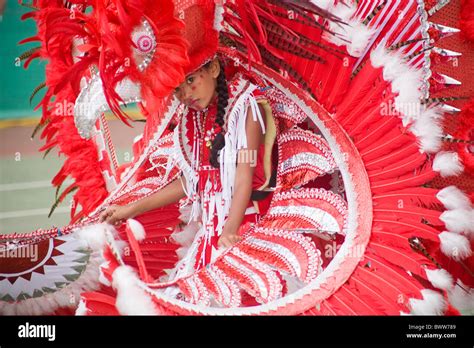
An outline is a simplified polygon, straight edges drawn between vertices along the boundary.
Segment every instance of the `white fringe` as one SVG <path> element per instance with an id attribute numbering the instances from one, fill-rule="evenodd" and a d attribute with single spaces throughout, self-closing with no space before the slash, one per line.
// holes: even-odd
<path id="1" fill-rule="evenodd" d="M 415 299 L 410 299 L 409 302 L 411 309 L 412 314 L 417 315 L 443 315 L 446 309 L 447 304 L 442 295 L 435 291 L 427 289 L 422 289 L 421 293 L 423 297 L 423 300 Z"/>
<path id="2" fill-rule="evenodd" d="M 178 167 L 181 171 L 187 185 L 183 185 L 183 189 L 187 197 L 187 199 L 182 206 L 191 203 L 191 210 L 189 214 L 189 218 L 188 222 L 197 221 L 199 214 L 199 201 L 196 197 L 196 188 L 199 178 L 195 168 L 191 168 L 184 156 L 180 147 L 180 138 L 181 134 L 179 133 L 180 127 L 176 127 L 173 134 L 173 140 L 174 150 L 173 152 L 174 162 Z M 199 151 L 194 151 L 193 155 L 193 159 L 194 163 L 197 163 Z M 193 149 L 197 149 L 199 144 L 193 144 Z"/>
<path id="3" fill-rule="evenodd" d="M 464 167 L 460 161 L 457 153 L 453 152 L 446 151 L 442 151 L 437 153 L 433 162 L 433 170 L 439 172 L 442 177 L 455 176 L 459 175 L 464 169 Z"/>
<path id="4" fill-rule="evenodd" d="M 452 258 L 455 260 L 461 260 L 471 256 L 472 253 L 468 239 L 465 236 L 458 234 L 446 231 L 439 234 L 440 244 L 441 251 L 447 256 Z"/>
<path id="5" fill-rule="evenodd" d="M 253 115 L 253 120 L 259 122 L 262 128 L 263 133 L 265 133 L 265 125 L 257 102 L 252 93 L 257 87 L 251 84 L 248 89 L 241 93 L 230 113 L 227 123 L 227 131 L 225 135 L 225 146 L 221 151 L 219 160 L 220 164 L 220 168 L 222 192 L 222 198 L 224 202 L 224 209 L 219 213 L 222 215 L 227 214 L 230 208 L 230 205 L 234 190 L 235 175 L 237 155 L 237 152 L 241 149 L 247 148 L 246 123 L 248 106 L 250 107 Z"/>
<path id="6" fill-rule="evenodd" d="M 120 314 L 127 315 L 157 315 L 154 304 L 150 297 L 138 286 L 138 277 L 134 271 L 130 266 L 120 266 L 113 272 L 113 286 L 117 291 L 116 307 Z"/>
<path id="7" fill-rule="evenodd" d="M 453 279 L 450 273 L 443 269 L 435 269 L 431 270 L 427 269 L 425 271 L 428 279 L 434 287 L 444 290 L 448 290 L 452 289 L 454 282 L 453 284 Z"/>

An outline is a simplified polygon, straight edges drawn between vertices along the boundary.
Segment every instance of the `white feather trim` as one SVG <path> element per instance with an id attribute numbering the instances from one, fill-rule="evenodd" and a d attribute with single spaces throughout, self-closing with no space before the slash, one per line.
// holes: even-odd
<path id="1" fill-rule="evenodd" d="M 468 196 L 458 188 L 455 186 L 448 186 L 439 191 L 436 196 L 443 204 L 446 208 L 451 210 L 456 209 L 468 209 L 472 208 L 471 202 Z"/>
<path id="2" fill-rule="evenodd" d="M 455 176 L 460 174 L 464 169 L 464 167 L 460 161 L 457 153 L 453 152 L 446 151 L 442 151 L 437 153 L 433 162 L 433 170 L 439 172 L 442 177 Z"/>
<path id="3" fill-rule="evenodd" d="M 441 124 L 442 116 L 442 110 L 436 107 L 423 110 L 421 104 L 419 107 L 421 111 L 410 128 L 413 133 L 420 140 L 420 147 L 423 152 L 430 153 L 436 152 L 440 149 L 443 132 Z"/>
<path id="4" fill-rule="evenodd" d="M 128 219 L 127 218 L 127 223 L 136 240 L 139 241 L 145 239 L 146 235 L 145 230 L 141 223 L 134 219 L 130 219 L 132 218 Z"/>
<path id="5" fill-rule="evenodd" d="M 423 297 L 423 300 L 415 299 L 410 299 L 409 302 L 411 309 L 412 314 L 419 315 L 442 315 L 446 308 L 447 304 L 442 295 L 435 291 L 428 289 L 422 289 L 421 293 Z"/>
<path id="6" fill-rule="evenodd" d="M 123 315 L 156 315 L 155 305 L 151 299 L 138 285 L 139 280 L 138 277 L 134 271 L 130 266 L 120 266 L 113 272 L 113 286 L 117 291 L 116 309 Z"/>
<path id="7" fill-rule="evenodd" d="M 441 140 L 443 133 L 441 123 L 443 112 L 439 107 L 426 108 L 420 104 L 420 99 L 422 95 L 420 89 L 422 81 L 422 74 L 421 70 L 409 67 L 399 54 L 388 52 L 382 45 L 378 45 L 375 49 L 371 51 L 371 64 L 376 68 L 383 67 L 383 76 L 385 80 L 392 83 L 392 90 L 399 95 L 395 99 L 395 108 L 401 115 L 403 125 L 406 126 L 411 123 L 410 129 L 420 142 L 420 147 L 421 151 L 429 153 L 437 152 L 441 145 Z"/>
<path id="8" fill-rule="evenodd" d="M 453 279 L 450 273 L 443 269 L 435 269 L 431 270 L 427 269 L 425 271 L 428 279 L 434 287 L 444 290 L 450 290 L 453 286 Z"/>
<path id="9" fill-rule="evenodd" d="M 471 256 L 472 253 L 468 239 L 465 236 L 458 234 L 446 231 L 439 234 L 439 238 L 441 242 L 440 247 L 442 252 L 446 255 L 456 260 L 461 260 Z"/>
<path id="10" fill-rule="evenodd" d="M 464 233 L 468 235 L 474 234 L 474 209 L 455 209 L 453 210 L 448 210 L 444 212 L 440 215 L 440 220 L 444 222 L 447 229 L 452 232 L 459 233 Z"/>

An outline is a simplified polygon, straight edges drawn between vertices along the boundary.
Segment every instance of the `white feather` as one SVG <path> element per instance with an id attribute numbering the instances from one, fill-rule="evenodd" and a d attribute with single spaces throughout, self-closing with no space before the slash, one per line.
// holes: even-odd
<path id="1" fill-rule="evenodd" d="M 411 309 L 412 314 L 419 315 L 441 315 L 444 313 L 447 304 L 442 295 L 435 291 L 428 289 L 424 289 L 420 291 L 424 299 L 421 300 L 417 299 L 410 299 L 409 302 Z"/>
<path id="2" fill-rule="evenodd" d="M 120 266 L 113 272 L 113 286 L 117 291 L 116 309 L 123 315 L 156 315 L 155 307 L 153 302 L 149 296 L 138 286 L 139 278 L 130 266 Z"/>
<path id="3" fill-rule="evenodd" d="M 311 0 L 311 3 L 325 10 L 331 11 L 331 10 L 334 6 L 334 1 L 332 0 Z"/>
<path id="4" fill-rule="evenodd" d="M 428 279 L 434 287 L 444 290 L 450 290 L 453 286 L 453 279 L 450 273 L 443 269 L 436 269 L 430 270 L 426 269 L 425 271 Z"/>
<path id="5" fill-rule="evenodd" d="M 183 227 L 182 230 L 175 232 L 170 236 L 171 240 L 172 240 L 180 245 L 185 247 L 189 247 L 193 241 L 196 234 L 199 229 L 199 223 L 195 222 L 191 222 Z"/>
<path id="6" fill-rule="evenodd" d="M 451 304 L 460 311 L 464 314 L 470 315 L 474 315 L 474 288 L 471 288 L 463 283 L 459 278 L 457 281 L 457 285 L 454 286 L 451 291 L 448 292 L 448 299 Z"/>
<path id="7" fill-rule="evenodd" d="M 218 32 L 220 32 L 223 28 L 222 24 L 224 19 L 224 7 L 222 4 L 218 4 L 216 1 L 215 11 L 213 28 Z"/>
<path id="8" fill-rule="evenodd" d="M 108 227 L 104 222 L 100 224 L 96 224 L 80 228 L 74 231 L 74 237 L 81 240 L 84 240 L 92 250 L 102 250 L 106 242 L 105 232 Z"/>
<path id="9" fill-rule="evenodd" d="M 109 268 L 110 264 L 110 261 L 107 261 L 100 264 L 99 269 L 99 277 L 98 279 L 100 283 L 105 285 L 107 286 L 111 286 L 111 284 L 107 277 L 105 275 L 103 270 Z"/>
<path id="10" fill-rule="evenodd" d="M 347 5 L 340 3 L 338 3 L 335 7 L 333 1 L 321 0 L 315 1 L 311 1 L 318 6 L 327 10 L 327 11 L 341 19 L 345 24 L 329 22 L 329 30 L 337 35 L 324 32 L 323 37 L 327 40 L 339 46 L 346 46 L 348 53 L 354 57 L 358 57 L 362 55 L 371 38 L 375 34 L 375 29 L 367 27 L 360 19 L 353 17 L 358 7 L 353 4 Z"/>
<path id="11" fill-rule="evenodd" d="M 186 255 L 189 249 L 189 247 L 181 247 L 176 250 L 176 254 L 178 255 L 178 259 L 180 260 L 184 258 Z"/>
<path id="12" fill-rule="evenodd" d="M 380 44 L 370 52 L 370 59 L 371 63 L 374 68 L 380 68 L 384 66 L 386 61 L 390 59 L 390 55 L 388 51 L 387 52 L 383 46 L 383 45 Z"/>
<path id="13" fill-rule="evenodd" d="M 439 172 L 442 177 L 455 176 L 460 174 L 464 169 L 464 167 L 460 161 L 457 153 L 453 152 L 446 151 L 442 151 L 437 153 L 433 162 L 433 170 Z"/>
<path id="14" fill-rule="evenodd" d="M 444 212 L 440 215 L 440 220 L 444 222 L 447 229 L 452 232 L 459 233 L 464 233 L 468 235 L 474 234 L 474 209 L 455 209 L 453 210 L 448 210 Z"/>
<path id="15" fill-rule="evenodd" d="M 465 236 L 458 234 L 446 231 L 439 234 L 439 238 L 441 242 L 440 247 L 442 252 L 449 257 L 453 258 L 455 260 L 461 260 L 471 256 L 472 253 L 468 239 Z"/>
<path id="16" fill-rule="evenodd" d="M 341 19 L 342 21 L 347 23 L 353 16 L 357 8 L 356 6 L 352 4 L 348 4 L 339 2 L 337 5 L 328 10 L 334 15 Z"/>
<path id="17" fill-rule="evenodd" d="M 83 316 L 87 315 L 88 311 L 88 310 L 85 303 L 81 297 L 81 301 L 80 299 L 79 304 L 75 312 L 75 315 L 78 316 Z"/>
<path id="18" fill-rule="evenodd" d="M 141 223 L 134 219 L 130 219 L 132 218 L 128 219 L 127 218 L 127 223 L 136 240 L 139 241 L 145 239 L 146 235 L 145 230 Z"/>
<path id="19" fill-rule="evenodd" d="M 429 153 L 433 153 L 439 151 L 441 144 L 441 140 L 443 133 L 441 124 L 442 116 L 442 111 L 438 108 L 430 108 L 422 111 L 419 116 L 415 119 L 413 124 L 410 128 L 414 135 L 419 139 L 420 143 L 420 147 L 423 152 Z"/>
<path id="20" fill-rule="evenodd" d="M 456 209 L 465 209 L 472 208 L 471 202 L 468 196 L 458 188 L 455 186 L 448 186 L 439 191 L 436 196 L 443 204 L 446 208 L 451 210 Z"/>
<path id="21" fill-rule="evenodd" d="M 190 221 L 191 213 L 191 205 L 189 204 L 184 204 L 186 205 L 181 205 L 179 209 L 180 214 L 179 219 L 184 222 L 187 223 L 191 222 Z"/>
<path id="22" fill-rule="evenodd" d="M 347 47 L 348 53 L 355 57 L 360 57 L 363 53 L 369 42 L 369 41 L 375 33 L 375 29 L 367 27 L 364 23 L 354 21 L 351 29 L 350 38 L 349 36 L 350 43 Z"/>

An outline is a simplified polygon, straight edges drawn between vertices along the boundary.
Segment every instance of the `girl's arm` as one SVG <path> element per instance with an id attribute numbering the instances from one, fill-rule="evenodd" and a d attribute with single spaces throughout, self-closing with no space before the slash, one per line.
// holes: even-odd
<path id="1" fill-rule="evenodd" d="M 112 205 L 107 208 L 99 217 L 100 222 L 106 222 L 115 225 L 126 219 L 134 217 L 150 210 L 162 207 L 172 203 L 178 202 L 180 199 L 185 197 L 185 193 L 181 182 L 181 178 L 177 178 L 172 182 L 153 194 L 138 201 L 124 206 Z"/>
<path id="2" fill-rule="evenodd" d="M 253 176 L 256 163 L 252 163 L 251 159 L 257 159 L 256 155 L 261 142 L 263 133 L 259 122 L 253 120 L 253 115 L 249 106 L 247 113 L 246 126 L 247 148 L 238 151 L 238 160 L 235 177 L 234 192 L 232 199 L 228 217 L 218 242 L 218 246 L 228 247 L 236 243 L 240 238 L 237 233 L 243 219 L 251 197 Z M 259 105 L 260 111 L 263 116 L 265 113 L 264 108 Z"/>

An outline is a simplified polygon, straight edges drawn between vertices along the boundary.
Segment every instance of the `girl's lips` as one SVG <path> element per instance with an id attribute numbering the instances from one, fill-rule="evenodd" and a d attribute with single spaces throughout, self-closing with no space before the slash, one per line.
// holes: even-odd
<path id="1" fill-rule="evenodd" d="M 193 107 L 194 108 L 198 107 L 198 103 L 199 99 L 195 99 L 191 101 L 188 105 L 189 107 Z"/>

